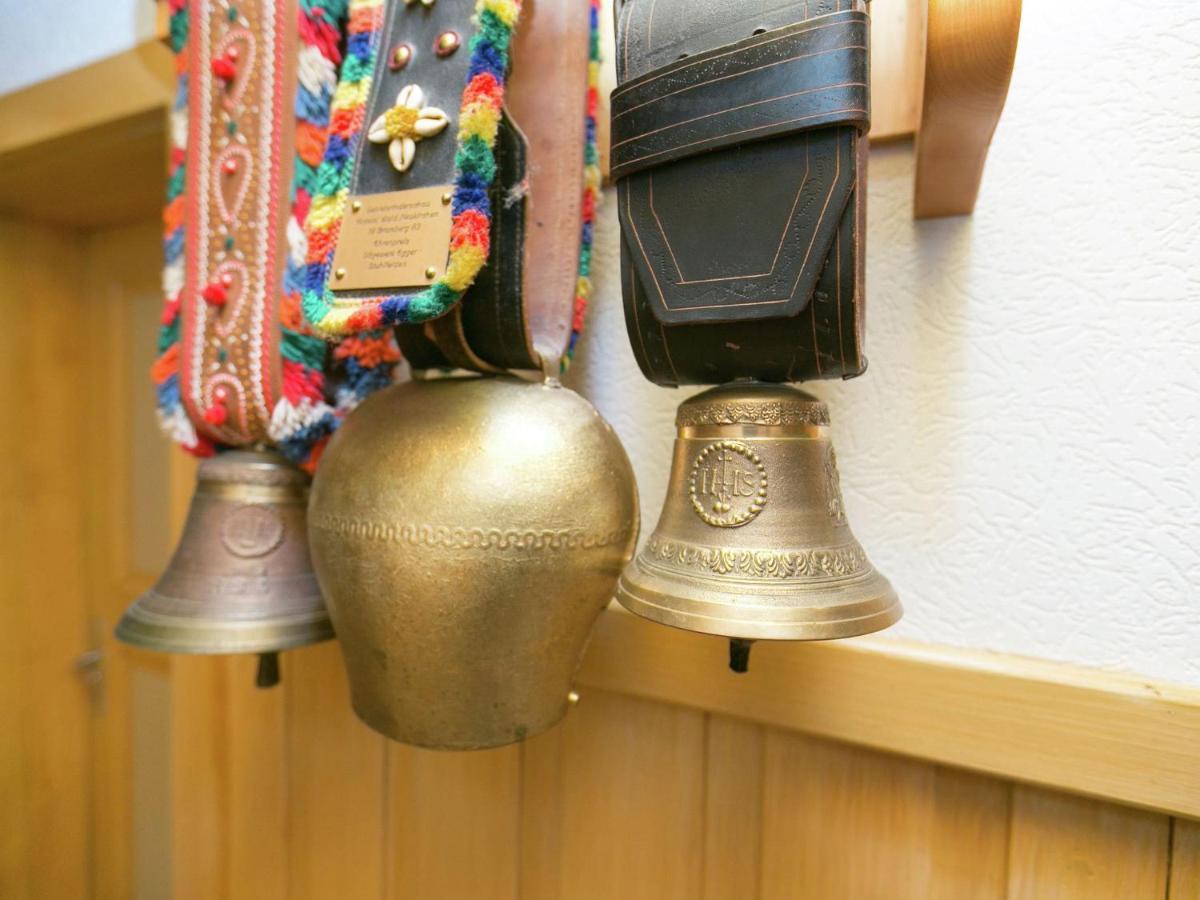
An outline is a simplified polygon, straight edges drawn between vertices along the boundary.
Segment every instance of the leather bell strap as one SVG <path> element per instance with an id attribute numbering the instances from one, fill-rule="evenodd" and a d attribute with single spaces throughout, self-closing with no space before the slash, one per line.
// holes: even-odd
<path id="1" fill-rule="evenodd" d="M 617 11 L 617 85 L 612 98 L 612 172 L 617 181 L 622 253 L 622 285 L 631 344 L 645 376 L 658 384 L 713 384 L 745 377 L 777 382 L 851 376 L 862 372 L 864 174 L 868 117 L 868 21 L 862 0 L 746 0 L 737 4 L 708 0 L 622 0 Z"/>
<path id="2" fill-rule="evenodd" d="M 621 85 L 612 94 L 612 175 L 614 179 L 693 155 L 800 130 L 847 123 L 864 132 L 869 128 L 868 94 L 867 17 L 863 13 L 848 11 L 802 22 L 686 58 Z"/>
<path id="3" fill-rule="evenodd" d="M 225 4 L 208 0 L 172 3 L 170 38 L 176 54 L 179 87 L 171 118 L 171 164 L 165 220 L 165 304 L 154 375 L 162 427 L 185 448 L 203 457 L 218 448 L 272 444 L 295 463 L 311 465 L 344 411 L 336 408 L 326 389 L 327 347 L 302 322 L 299 289 L 305 253 L 301 224 L 309 206 L 340 55 L 345 8 L 338 1 L 317 6 L 285 0 Z M 376 335 L 354 347 L 338 348 L 342 364 L 353 357 L 339 406 L 351 406 L 381 380 L 369 377 L 377 366 L 390 367 L 399 357 L 388 335 Z"/>
<path id="4" fill-rule="evenodd" d="M 399 328 L 398 338 L 410 361 L 418 368 L 457 368 L 489 373 L 533 369 L 555 374 L 566 367 L 580 334 L 590 287 L 591 226 L 600 179 L 595 141 L 596 85 L 598 78 L 598 0 L 585 4 L 574 2 L 529 7 L 514 39 L 514 64 L 508 80 L 506 111 L 498 139 L 502 161 L 518 156 L 522 163 L 515 169 L 500 163 L 499 190 L 507 197 L 497 209 L 493 260 L 451 313 L 424 325 L 419 336 L 414 328 Z M 579 132 L 564 132 L 563 123 L 582 119 L 585 125 Z M 555 73 L 556 90 L 545 90 L 547 73 Z M 505 222 L 520 229 L 514 239 L 505 234 Z M 520 192 L 519 209 L 509 198 Z M 520 257 L 517 265 L 503 256 Z M 566 85 L 580 85 L 581 90 L 568 90 Z"/>
<path id="5" fill-rule="evenodd" d="M 580 277 L 588 274 L 592 211 L 599 178 L 589 137 L 594 138 L 596 45 L 592 38 L 598 15 L 596 0 L 519 5 L 498 0 L 441 0 L 427 7 L 398 0 L 383 4 L 352 3 L 349 52 L 355 64 L 346 66 L 334 105 L 333 135 L 323 168 L 332 177 L 308 221 L 310 252 L 304 311 L 320 332 L 335 335 L 360 328 L 394 325 L 406 356 L 415 368 L 460 367 L 486 372 L 554 366 L 573 345 L 587 291 Z M 445 267 L 431 285 L 381 284 L 375 289 L 339 289 L 338 284 L 354 263 L 341 264 L 354 205 L 441 185 L 451 191 L 450 245 Z M 417 86 L 425 102 L 450 118 L 449 127 L 413 142 L 415 152 L 400 165 L 369 133 L 409 86 Z M 446 34 L 459 49 L 443 54 L 428 51 Z M 374 8 L 368 29 L 357 33 L 360 11 Z M 338 98 L 354 99 L 354 109 Z"/>

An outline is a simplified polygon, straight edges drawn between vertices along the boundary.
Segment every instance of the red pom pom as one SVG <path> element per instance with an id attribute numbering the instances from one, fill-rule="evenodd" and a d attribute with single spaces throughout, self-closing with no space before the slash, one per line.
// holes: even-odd
<path id="1" fill-rule="evenodd" d="M 205 301 L 214 306 L 223 306 L 227 300 L 227 292 L 225 286 L 218 282 L 210 282 L 202 291 L 202 295 Z"/>
<path id="2" fill-rule="evenodd" d="M 236 78 L 237 74 L 237 68 L 235 62 L 227 55 L 223 57 L 214 58 L 211 63 L 211 69 L 214 76 L 224 81 L 229 82 Z"/>
<path id="3" fill-rule="evenodd" d="M 222 406 L 212 405 L 205 410 L 204 414 L 204 418 L 207 423 L 217 426 L 223 425 L 227 418 L 228 414 L 226 409 Z"/>

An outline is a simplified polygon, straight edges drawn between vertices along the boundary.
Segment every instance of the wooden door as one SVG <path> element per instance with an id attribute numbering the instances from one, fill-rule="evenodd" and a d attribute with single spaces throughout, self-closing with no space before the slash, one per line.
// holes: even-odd
<path id="1" fill-rule="evenodd" d="M 0 730 L 0 895 L 6 898 L 165 897 L 169 868 L 169 667 L 165 658 L 124 647 L 111 632 L 125 605 L 147 587 L 168 556 L 172 543 L 173 483 L 187 490 L 190 464 L 157 434 L 148 375 L 160 300 L 158 288 L 159 229 L 155 220 L 83 229 L 68 223 L 40 223 L 11 215 L 0 221 L 0 281 L 6 288 L 0 307 L 0 372 L 8 407 L 0 434 L 0 699 L 6 726 Z"/>

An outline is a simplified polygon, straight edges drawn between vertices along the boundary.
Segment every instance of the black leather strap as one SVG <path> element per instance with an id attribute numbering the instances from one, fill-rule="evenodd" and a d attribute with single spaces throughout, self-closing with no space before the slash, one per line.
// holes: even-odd
<path id="1" fill-rule="evenodd" d="M 852 124 L 864 131 L 868 128 L 867 16 L 854 10 L 817 18 L 751 37 L 665 66 L 619 87 L 612 93 L 612 177 L 617 178 L 703 152 L 797 131 L 837 124 Z"/>
<path id="2" fill-rule="evenodd" d="M 618 86 L 613 96 L 613 154 L 622 242 L 622 281 L 627 324 L 635 356 L 648 379 L 664 385 L 718 383 L 738 378 L 789 381 L 856 376 L 866 368 L 862 351 L 864 230 L 868 63 L 866 3 L 858 0 L 619 0 L 616 12 Z"/>
<path id="3" fill-rule="evenodd" d="M 451 118 L 451 124 L 442 134 L 419 143 L 411 169 L 402 175 L 391 166 L 386 146 L 360 141 L 350 192 L 354 196 L 450 184 L 454 180 L 457 120 L 470 60 L 469 39 L 477 28 L 472 21 L 476 0 L 442 0 L 430 6 L 397 0 L 388 1 L 365 119 L 369 123 L 392 106 L 404 85 L 419 85 L 425 96 L 425 105 L 441 107 Z M 521 131 L 505 115 L 496 146 L 498 174 L 491 193 L 493 212 L 490 238 L 492 251 L 488 264 L 451 315 L 462 319 L 435 335 L 423 326 L 400 326 L 396 331 L 401 350 L 416 368 L 460 366 L 475 354 L 486 361 L 475 367 L 536 368 L 522 303 L 523 251 L 526 204 L 505 202 L 508 192 L 526 178 L 527 149 Z M 460 38 L 459 48 L 448 55 L 436 53 L 436 42 L 450 32 Z M 401 69 L 392 65 L 395 50 L 407 46 L 410 60 Z M 378 296 L 380 289 L 338 292 L 350 297 Z M 396 286 L 395 292 L 418 294 L 425 286 Z"/>

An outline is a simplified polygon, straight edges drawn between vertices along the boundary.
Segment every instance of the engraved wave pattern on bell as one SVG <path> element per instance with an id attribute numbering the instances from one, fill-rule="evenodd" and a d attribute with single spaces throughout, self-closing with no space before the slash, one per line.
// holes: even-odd
<path id="1" fill-rule="evenodd" d="M 550 529 L 507 529 L 386 522 L 327 514 L 313 518 L 311 526 L 344 537 L 405 544 L 432 548 L 462 550 L 555 550 L 596 549 L 625 544 L 632 532 L 628 524 L 605 534 L 591 534 L 580 528 Z"/>

